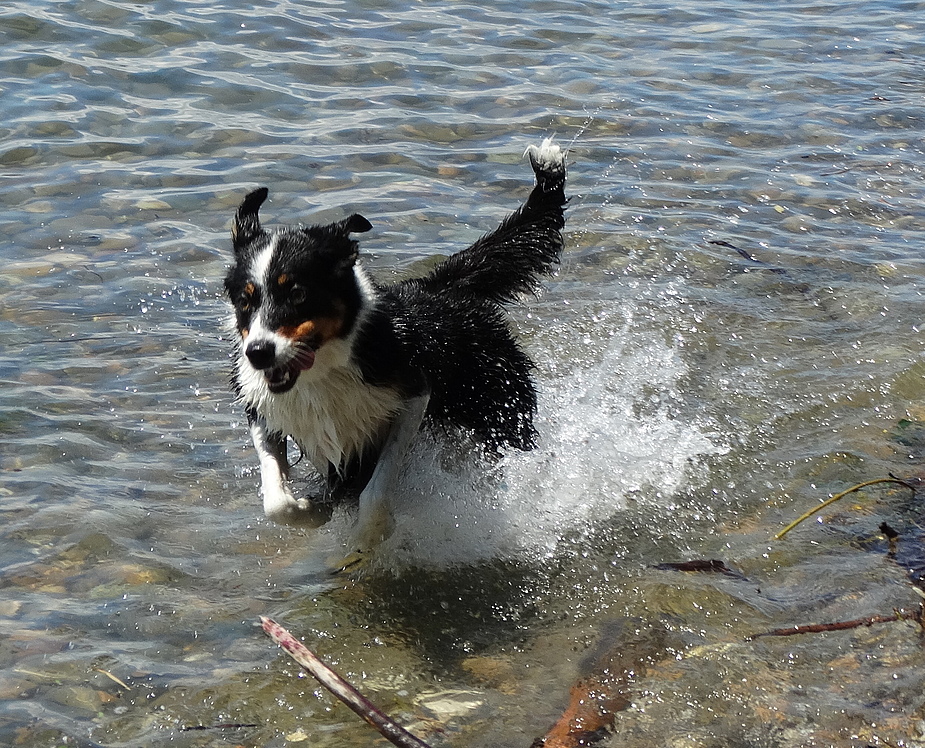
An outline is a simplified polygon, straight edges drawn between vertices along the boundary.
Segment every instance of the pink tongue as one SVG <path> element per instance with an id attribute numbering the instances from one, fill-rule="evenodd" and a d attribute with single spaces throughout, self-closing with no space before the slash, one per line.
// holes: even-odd
<path id="1" fill-rule="evenodd" d="M 315 357 L 314 351 L 308 350 L 304 350 L 299 353 L 294 362 L 300 371 L 309 369 L 313 366 Z"/>

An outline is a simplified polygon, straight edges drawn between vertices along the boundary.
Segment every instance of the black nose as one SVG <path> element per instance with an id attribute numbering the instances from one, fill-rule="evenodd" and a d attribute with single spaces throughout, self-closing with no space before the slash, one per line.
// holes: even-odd
<path id="1" fill-rule="evenodd" d="M 249 342 L 245 349 L 245 354 L 254 368 L 260 370 L 269 368 L 273 366 L 276 358 L 275 345 L 272 341 L 266 340 Z"/>

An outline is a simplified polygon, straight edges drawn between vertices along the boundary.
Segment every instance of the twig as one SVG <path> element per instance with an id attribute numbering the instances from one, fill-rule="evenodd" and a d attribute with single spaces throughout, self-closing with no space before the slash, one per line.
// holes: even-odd
<path id="1" fill-rule="evenodd" d="M 253 728 L 260 727 L 260 725 L 255 723 L 223 723 L 209 726 L 198 725 L 179 728 L 181 732 L 190 731 L 228 730 L 235 730 L 247 728 Z"/>
<path id="2" fill-rule="evenodd" d="M 261 616 L 260 620 L 263 630 L 324 687 L 380 733 L 384 737 L 399 748 L 430 748 L 430 746 L 406 730 L 385 714 L 363 696 L 360 692 L 323 662 L 284 628 L 270 618 Z"/>
<path id="3" fill-rule="evenodd" d="M 131 690 L 131 686 L 130 686 L 113 674 L 108 671 L 98 668 L 94 668 L 94 671 L 98 672 L 107 677 L 119 685 L 127 690 Z"/>
<path id="4" fill-rule="evenodd" d="M 712 559 L 706 560 L 698 559 L 684 562 L 667 562 L 656 564 L 653 568 L 660 570 L 669 570 L 687 572 L 718 573 L 738 579 L 748 581 L 744 575 L 729 568 L 722 560 L 716 559 Z"/>
<path id="5" fill-rule="evenodd" d="M 816 633 L 847 630 L 883 623 L 888 623 L 903 620 L 914 620 L 923 626 L 923 611 L 921 607 L 918 611 L 913 612 L 897 611 L 892 615 L 887 616 L 879 615 L 846 621 L 821 624 L 807 624 L 775 629 L 750 636 L 746 640 L 752 640 L 760 637 L 773 636 L 779 637 L 810 633 Z"/>
<path id="6" fill-rule="evenodd" d="M 707 240 L 707 243 L 712 245 L 725 247 L 732 249 L 744 258 L 753 262 L 761 264 L 766 264 L 746 250 L 742 249 L 735 245 L 727 241 L 721 240 Z"/>
<path id="7" fill-rule="evenodd" d="M 900 479 L 891 477 L 892 478 L 882 478 L 863 482 L 833 496 L 807 512 L 791 523 L 773 537 L 777 540 L 782 538 L 794 528 L 805 520 L 826 507 L 851 493 L 872 485 L 884 483 L 893 483 L 902 485 L 915 492 L 916 488 L 909 483 Z"/>

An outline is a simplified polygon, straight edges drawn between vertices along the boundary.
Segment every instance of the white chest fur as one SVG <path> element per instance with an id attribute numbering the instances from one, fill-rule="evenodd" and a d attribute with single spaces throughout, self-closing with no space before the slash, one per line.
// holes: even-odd
<path id="1" fill-rule="evenodd" d="M 371 386 L 364 382 L 359 372 L 340 348 L 348 345 L 346 341 L 334 341 L 318 350 L 313 367 L 301 373 L 294 387 L 285 393 L 273 394 L 268 389 L 263 375 L 252 368 L 242 354 L 237 362 L 238 378 L 243 402 L 257 411 L 265 420 L 269 431 L 292 436 L 315 466 L 325 473 L 327 463 L 338 465 L 360 453 L 367 443 L 380 441 L 392 419 L 402 409 L 402 398 L 391 388 Z"/>

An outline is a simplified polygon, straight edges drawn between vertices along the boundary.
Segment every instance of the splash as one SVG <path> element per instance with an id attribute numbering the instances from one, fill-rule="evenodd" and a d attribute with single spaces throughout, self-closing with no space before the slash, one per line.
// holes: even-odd
<path id="1" fill-rule="evenodd" d="M 634 332 L 631 318 L 590 344 L 586 338 L 572 341 L 573 351 L 562 343 L 536 354 L 540 371 L 559 371 L 540 380 L 539 447 L 532 452 L 507 454 L 498 464 L 475 460 L 431 436 L 422 437 L 410 457 L 403 482 L 407 490 L 395 505 L 396 530 L 376 552 L 378 563 L 393 569 L 410 567 L 445 568 L 504 559 L 539 561 L 554 556 L 566 539 L 593 531 L 594 527 L 618 519 L 628 497 L 646 489 L 667 501 L 691 481 L 692 467 L 701 457 L 723 451 L 710 434 L 709 424 L 672 414 L 679 395 L 678 384 L 688 370 L 675 347 L 646 333 Z M 347 534 L 350 518 L 340 517 L 330 530 L 338 535 Z"/>

